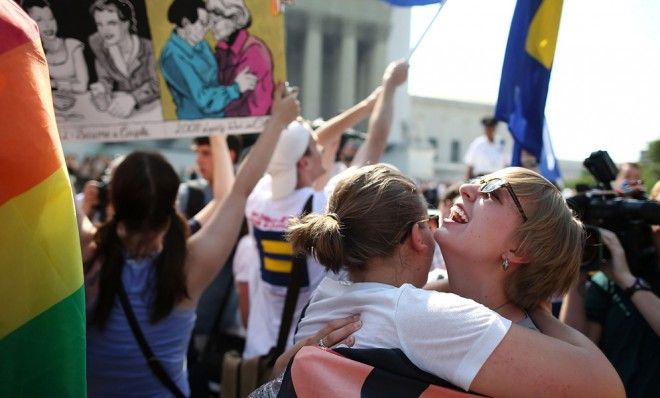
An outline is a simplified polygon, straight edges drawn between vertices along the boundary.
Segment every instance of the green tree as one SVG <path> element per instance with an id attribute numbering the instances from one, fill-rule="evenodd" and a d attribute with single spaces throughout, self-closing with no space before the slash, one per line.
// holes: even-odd
<path id="1" fill-rule="evenodd" d="M 655 140 L 648 143 L 648 148 L 644 153 L 641 160 L 642 172 L 642 177 L 644 181 L 647 192 L 651 190 L 656 181 L 660 180 L 660 140 Z"/>

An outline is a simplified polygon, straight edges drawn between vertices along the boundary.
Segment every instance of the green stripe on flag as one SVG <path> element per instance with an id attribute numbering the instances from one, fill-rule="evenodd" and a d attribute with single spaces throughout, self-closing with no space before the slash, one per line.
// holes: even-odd
<path id="1" fill-rule="evenodd" d="M 84 292 L 84 285 L 75 292 L 0 340 L 0 397 L 86 397 L 85 348 L 86 342 Z"/>

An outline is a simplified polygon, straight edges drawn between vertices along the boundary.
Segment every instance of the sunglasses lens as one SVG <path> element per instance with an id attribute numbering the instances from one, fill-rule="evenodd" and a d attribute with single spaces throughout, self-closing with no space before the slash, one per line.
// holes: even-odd
<path id="1" fill-rule="evenodd" d="M 495 178 L 484 183 L 479 189 L 480 192 L 487 193 L 493 192 L 499 188 L 505 183 L 503 179 Z"/>

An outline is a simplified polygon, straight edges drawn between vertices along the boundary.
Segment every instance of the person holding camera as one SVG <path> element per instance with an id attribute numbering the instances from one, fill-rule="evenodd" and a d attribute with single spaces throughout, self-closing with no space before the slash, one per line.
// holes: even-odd
<path id="1" fill-rule="evenodd" d="M 616 234 L 599 227 L 600 239 L 609 252 L 611 259 L 603 262 L 599 270 L 590 277 L 586 272 L 582 272 L 570 289 L 564 300 L 560 315 L 561 320 L 580 331 L 597 344 L 614 366 L 623 381 L 628 397 L 660 397 L 660 305 L 660 269 L 657 257 L 654 263 L 648 264 L 636 275 L 631 272 L 624 249 Z"/>

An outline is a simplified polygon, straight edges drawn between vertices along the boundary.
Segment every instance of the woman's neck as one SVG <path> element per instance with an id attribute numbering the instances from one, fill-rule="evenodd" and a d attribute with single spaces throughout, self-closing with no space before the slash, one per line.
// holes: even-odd
<path id="1" fill-rule="evenodd" d="M 64 40 L 58 37 L 54 37 L 53 39 L 47 40 L 42 40 L 42 44 L 46 53 L 53 53 L 61 49 Z"/>
<path id="2" fill-rule="evenodd" d="M 394 255 L 386 257 L 373 258 L 368 261 L 363 270 L 359 271 L 352 271 L 350 274 L 352 282 L 374 282 L 386 284 L 398 287 L 404 283 L 408 282 L 403 274 L 401 264 L 401 260 L 397 251 Z"/>
<path id="3" fill-rule="evenodd" d="M 497 269 L 497 265 L 493 264 L 486 267 L 481 268 L 464 265 L 449 267 L 448 271 L 450 291 L 460 296 L 471 299 L 485 306 L 498 313 L 502 316 L 514 322 L 524 319 L 526 315 L 524 311 L 508 298 L 504 289 L 505 283 L 504 277 L 501 272 L 486 272 L 487 269 Z M 466 270 L 472 270 L 473 268 L 476 272 L 470 273 Z"/>
<path id="4" fill-rule="evenodd" d="M 132 54 L 133 49 L 133 45 L 132 34 L 128 33 L 130 34 L 125 35 L 118 43 L 118 46 L 120 50 L 125 59 Z"/>
<path id="5" fill-rule="evenodd" d="M 123 225 L 120 223 L 117 227 L 117 233 L 129 257 L 134 258 L 141 258 L 150 256 L 154 253 L 162 250 L 163 244 L 163 234 L 151 231 L 145 232 L 127 232 Z"/>

